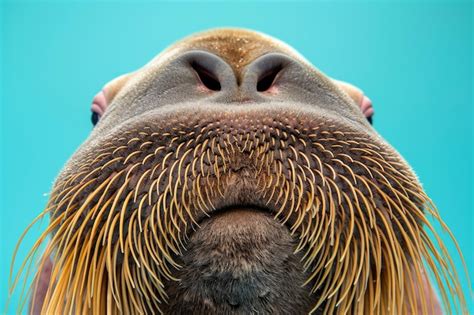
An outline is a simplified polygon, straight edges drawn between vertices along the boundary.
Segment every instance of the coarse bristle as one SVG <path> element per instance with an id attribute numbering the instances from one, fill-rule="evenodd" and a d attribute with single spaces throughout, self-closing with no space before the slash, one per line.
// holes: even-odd
<path id="1" fill-rule="evenodd" d="M 246 176 L 255 182 L 255 195 L 274 211 L 275 219 L 287 224 L 299 242 L 295 251 L 304 253 L 304 264 L 310 275 L 307 281 L 316 297 L 313 311 L 322 309 L 324 314 L 402 314 L 419 311 L 423 314 L 432 314 L 431 306 L 417 285 L 425 281 L 427 270 L 434 272 L 447 313 L 453 313 L 448 296 L 455 297 L 455 312 L 468 313 L 454 265 L 444 245 L 428 220 L 430 215 L 448 231 L 437 211 L 412 174 L 388 148 L 376 146 L 365 134 L 326 123 L 312 128 L 300 128 L 281 121 L 270 124 L 256 123 L 255 127 L 241 132 L 216 122 L 197 125 L 190 129 L 178 124 L 170 131 L 152 132 L 150 128 L 129 131 L 95 151 L 78 169 L 55 187 L 48 206 L 40 216 L 51 215 L 49 226 L 34 246 L 10 286 L 12 291 L 17 285 L 21 274 L 29 272 L 36 253 L 47 236 L 52 236 L 42 257 L 51 256 L 54 262 L 51 279 L 41 311 L 45 314 L 80 313 L 102 314 L 107 313 L 141 314 L 159 312 L 167 297 L 164 280 L 174 280 L 173 271 L 180 267 L 173 258 L 185 252 L 189 232 L 198 227 L 198 217 L 211 214 L 228 195 L 234 176 Z M 430 239 L 425 227 L 434 234 L 434 241 Z"/>

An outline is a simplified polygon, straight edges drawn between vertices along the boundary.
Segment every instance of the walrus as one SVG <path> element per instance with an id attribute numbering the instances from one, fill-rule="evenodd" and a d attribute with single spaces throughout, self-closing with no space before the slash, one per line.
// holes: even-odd
<path id="1" fill-rule="evenodd" d="M 89 137 L 72 156 L 56 179 L 46 208 L 36 220 L 49 215 L 49 224 L 34 246 L 11 284 L 12 290 L 40 253 L 30 293 L 30 314 L 90 313 L 95 314 L 354 314 L 436 314 L 468 311 L 452 260 L 428 218 L 436 220 L 450 233 L 407 162 L 370 126 L 373 110 L 371 101 L 361 90 L 349 84 L 329 78 L 291 47 L 264 34 L 242 29 L 217 29 L 193 35 L 172 45 L 140 69 L 111 81 L 92 101 L 92 121 L 95 126 Z M 440 292 L 439 300 L 429 276 L 431 272 Z"/>

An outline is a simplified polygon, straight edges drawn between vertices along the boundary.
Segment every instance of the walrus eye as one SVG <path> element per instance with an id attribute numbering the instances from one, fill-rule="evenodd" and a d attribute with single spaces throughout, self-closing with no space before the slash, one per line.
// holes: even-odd
<path id="1" fill-rule="evenodd" d="M 374 110 L 372 102 L 367 96 L 363 96 L 363 98 L 360 105 L 361 110 L 368 121 L 372 126 L 373 123 Z"/>
<path id="2" fill-rule="evenodd" d="M 101 117 L 104 113 L 107 107 L 108 102 L 105 93 L 105 88 L 98 93 L 94 96 L 91 107 L 91 113 L 92 111 L 91 120 L 92 124 L 95 126 L 100 119 Z"/>
<path id="3" fill-rule="evenodd" d="M 99 120 L 99 114 L 96 112 L 92 112 L 91 119 L 91 123 L 92 121 L 93 126 L 95 126 Z"/>

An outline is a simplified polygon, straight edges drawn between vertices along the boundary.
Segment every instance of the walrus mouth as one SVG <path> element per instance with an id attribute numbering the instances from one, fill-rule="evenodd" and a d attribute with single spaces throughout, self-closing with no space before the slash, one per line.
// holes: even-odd
<path id="1" fill-rule="evenodd" d="M 432 230 L 427 214 L 440 221 L 436 210 L 403 160 L 388 146 L 353 123 L 346 123 L 327 114 L 324 118 L 302 110 L 296 113 L 277 106 L 272 110 L 256 109 L 235 114 L 238 108 L 226 112 L 201 109 L 199 115 L 167 116 L 163 110 L 156 116 L 137 117 L 112 131 L 100 141 L 79 152 L 81 164 L 65 170 L 51 194 L 50 204 L 43 214 L 51 214 L 51 223 L 32 251 L 36 251 L 47 235 L 53 234 L 45 255 L 54 255 L 54 265 L 43 311 L 53 314 L 71 311 L 81 313 L 91 309 L 95 312 L 147 313 L 164 310 L 170 301 L 167 284 L 180 281 L 176 271 L 184 267 L 178 263 L 193 244 L 191 240 L 209 216 L 215 219 L 227 209 L 243 208 L 253 213 L 256 221 L 272 226 L 267 219 L 269 215 L 287 229 L 294 245 L 291 250 L 302 263 L 304 279 L 298 286 L 308 286 L 313 298 L 306 294 L 302 300 L 310 299 L 309 311 L 327 314 L 405 312 L 417 308 L 414 283 L 419 283 L 423 277 L 423 261 L 437 273 L 437 282 L 453 295 L 460 292 L 452 263 L 443 244 L 435 232 L 435 242 L 431 241 L 422 225 Z M 430 305 L 422 304 L 423 310 L 429 310 Z M 447 301 L 446 291 L 441 296 Z"/>

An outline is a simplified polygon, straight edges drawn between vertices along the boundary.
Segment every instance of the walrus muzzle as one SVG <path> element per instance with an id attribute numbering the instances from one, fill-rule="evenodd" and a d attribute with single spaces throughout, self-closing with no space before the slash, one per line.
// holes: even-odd
<path id="1" fill-rule="evenodd" d="M 429 270 L 433 272 L 447 312 L 451 312 L 448 295 L 458 298 L 456 306 L 466 312 L 464 300 L 451 259 L 428 219 L 432 217 L 444 226 L 434 206 L 423 190 L 412 170 L 399 154 L 377 134 L 352 98 L 291 48 L 267 36 L 243 30 L 217 30 L 193 36 L 172 46 L 140 70 L 117 79 L 108 87 L 93 119 L 97 124 L 89 138 L 68 162 L 55 183 L 48 206 L 41 216 L 50 215 L 49 226 L 31 252 L 36 252 L 44 238 L 51 236 L 38 269 L 37 280 L 33 285 L 31 313 L 87 313 L 252 314 L 433 314 L 441 311 L 427 275 Z M 40 272 L 50 263 L 48 272 Z"/>

